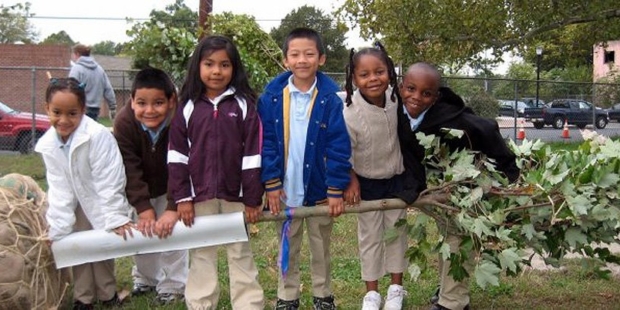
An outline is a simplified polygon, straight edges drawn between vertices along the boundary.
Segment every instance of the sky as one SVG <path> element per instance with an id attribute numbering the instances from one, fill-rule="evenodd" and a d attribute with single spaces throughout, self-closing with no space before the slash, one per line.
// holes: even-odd
<path id="1" fill-rule="evenodd" d="M 89 45 L 104 41 L 125 42 L 130 40 L 124 32 L 132 27 L 124 18 L 147 19 L 152 9 L 163 10 L 168 4 L 173 4 L 175 0 L 110 0 L 104 1 L 70 0 L 0 0 L 0 4 L 7 6 L 12 4 L 30 2 L 31 6 L 30 12 L 36 15 L 29 20 L 39 33 L 39 41 L 54 33 L 64 30 L 74 41 Z M 213 0 L 213 13 L 219 13 L 227 11 L 232 13 L 253 15 L 263 30 L 269 32 L 271 28 L 278 26 L 281 19 L 293 10 L 304 5 L 312 5 L 322 10 L 326 13 L 331 13 L 336 6 L 343 2 L 342 0 L 226 0 Z M 359 36 L 357 32 L 349 32 L 346 43 L 348 47 L 358 47 L 366 44 Z M 199 0 L 184 0 L 185 4 L 197 13 L 199 5 Z"/>
<path id="2" fill-rule="evenodd" d="M 164 10 L 167 5 L 173 4 L 175 0 L 111 0 L 101 1 L 79 0 L 0 0 L 0 4 L 5 6 L 27 2 L 31 3 L 30 12 L 36 16 L 29 19 L 31 23 L 39 33 L 39 42 L 51 34 L 64 30 L 76 42 L 92 45 L 102 41 L 126 42 L 131 39 L 124 33 L 133 26 L 124 19 L 133 18 L 140 22 L 148 19 L 150 13 L 153 9 Z M 230 12 L 237 14 L 247 14 L 253 16 L 264 31 L 269 32 L 273 27 L 277 27 L 282 19 L 293 10 L 305 5 L 310 5 L 320 9 L 329 14 L 338 6 L 342 4 L 344 0 L 213 0 L 213 13 Z M 354 29 L 347 33 L 346 48 L 357 48 L 372 44 L 360 38 L 358 30 Z M 505 73 L 509 64 L 515 58 L 507 56 L 504 63 L 493 69 L 496 73 Z M 199 5 L 199 0 L 184 0 L 185 4 L 197 13 Z"/>

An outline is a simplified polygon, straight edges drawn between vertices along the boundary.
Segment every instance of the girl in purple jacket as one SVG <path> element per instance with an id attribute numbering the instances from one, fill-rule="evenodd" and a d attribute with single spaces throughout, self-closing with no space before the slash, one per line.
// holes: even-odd
<path id="1" fill-rule="evenodd" d="M 168 158 L 169 176 L 169 192 L 176 203 L 180 220 L 187 226 L 191 227 L 196 216 L 245 211 L 247 222 L 256 222 L 261 211 L 263 189 L 260 177 L 261 157 L 261 126 L 255 105 L 256 95 L 251 88 L 238 51 L 230 39 L 222 36 L 210 36 L 203 39 L 196 47 L 189 62 L 187 75 L 180 94 L 180 104 L 173 118 L 170 129 Z M 229 265 L 230 287 L 230 298 L 234 309 L 264 309 L 264 292 L 257 280 L 258 274 L 249 242 L 240 242 L 226 245 Z M 189 275 L 186 285 L 185 296 L 188 309 L 217 309 L 220 288 L 217 277 L 217 246 L 191 250 Z"/>

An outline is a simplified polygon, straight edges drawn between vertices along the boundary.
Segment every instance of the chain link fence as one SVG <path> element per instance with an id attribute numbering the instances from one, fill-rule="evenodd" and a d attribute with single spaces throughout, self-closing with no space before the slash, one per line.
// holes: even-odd
<path id="1" fill-rule="evenodd" d="M 493 117 L 497 119 L 502 135 L 508 139 L 517 140 L 524 137 L 529 140 L 539 139 L 550 142 L 577 140 L 581 139 L 580 129 L 586 128 L 611 137 L 620 136 L 620 126 L 617 120 L 609 120 L 608 115 L 609 109 L 620 102 L 620 84 L 598 83 L 585 83 L 558 81 L 515 80 L 498 78 L 468 77 L 444 77 L 443 83 L 463 97 L 467 104 L 471 106 L 477 114 L 487 117 Z M 572 109 L 565 113 L 549 108 L 551 105 L 556 106 L 558 102 L 575 102 L 581 109 Z M 547 122 L 540 128 L 543 123 L 536 122 L 540 126 L 535 126 L 530 117 L 535 114 L 539 115 L 546 114 L 544 118 Z M 579 121 L 574 126 L 570 120 L 578 117 Z M 568 127 L 564 125 L 568 117 L 569 121 Z M 532 108 L 538 108 L 538 113 Z M 588 108 L 588 105 L 596 108 Z"/>
<path id="2" fill-rule="evenodd" d="M 592 103 L 602 111 L 620 102 L 620 84 L 605 84 L 501 79 L 497 78 L 463 77 L 444 77 L 443 83 L 463 97 L 466 102 L 479 115 L 497 119 L 504 137 L 515 140 L 520 137 L 519 131 L 523 131 L 527 139 L 541 139 L 547 141 L 560 141 L 568 139 L 562 137 L 563 130 L 547 126 L 537 130 L 533 124 L 524 118 L 524 106 L 531 107 L 537 96 L 542 105 L 558 99 L 578 99 Z M 31 152 L 35 142 L 50 126 L 44 107 L 44 96 L 48 81 L 47 72 L 53 77 L 66 77 L 69 71 L 68 67 L 0 67 L 0 107 L 0 152 L 14 152 L 27 153 Z M 117 104 L 119 108 L 129 102 L 132 78 L 137 71 L 131 70 L 106 70 L 116 95 Z M 594 128 L 607 136 L 620 136 L 620 125 L 615 121 L 611 121 L 604 129 Z M 345 73 L 328 73 L 339 85 L 345 86 Z M 580 139 L 580 134 L 576 126 L 569 126 L 569 139 Z M 101 117 L 105 120 L 109 111 L 106 104 L 102 104 Z M 587 128 L 593 128 L 594 112 Z M 173 82 L 180 88 L 183 81 L 178 80 Z"/>

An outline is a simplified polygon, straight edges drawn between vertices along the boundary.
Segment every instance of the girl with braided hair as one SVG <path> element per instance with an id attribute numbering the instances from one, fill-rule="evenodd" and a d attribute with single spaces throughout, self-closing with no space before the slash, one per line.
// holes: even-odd
<path id="1" fill-rule="evenodd" d="M 351 141 L 352 155 L 351 160 L 353 167 L 351 174 L 351 183 L 344 193 L 347 204 L 357 204 L 360 200 L 373 200 L 395 198 L 394 193 L 402 192 L 404 167 L 397 132 L 397 109 L 400 99 L 397 90 L 397 77 L 393 63 L 381 44 L 376 42 L 375 47 L 364 48 L 356 52 L 352 49 L 350 55 L 350 60 L 346 70 L 346 106 L 344 116 Z M 395 223 L 406 216 L 406 209 L 392 210 L 358 213 L 358 242 L 361 265 L 361 278 L 365 281 L 367 292 L 363 300 L 362 310 L 380 309 L 382 301 L 378 286 L 378 279 L 390 272 L 391 282 L 385 300 L 384 309 L 401 309 L 405 291 L 402 286 L 403 274 L 407 267 L 405 252 L 407 248 L 406 232 L 399 227 L 396 240 L 388 242 L 383 241 L 384 232 L 395 226 Z M 357 88 L 354 92 L 353 85 Z"/>
<path id="2" fill-rule="evenodd" d="M 133 234 L 134 225 L 131 220 L 132 211 L 125 194 L 126 176 L 121 154 L 113 135 L 107 128 L 86 116 L 86 98 L 84 84 L 73 78 L 52 78 L 47 88 L 45 96 L 45 108 L 52 126 L 36 144 L 35 151 L 42 154 L 46 169 L 46 178 L 48 186 L 47 196 L 49 205 L 45 215 L 48 225 L 48 237 L 51 243 L 59 240 L 74 232 L 96 229 L 112 231 L 125 239 Z M 104 306 L 116 306 L 123 302 L 116 290 L 115 269 L 114 259 L 100 261 L 72 266 L 74 310 L 83 310 L 94 309 L 94 303 L 98 301 Z"/>

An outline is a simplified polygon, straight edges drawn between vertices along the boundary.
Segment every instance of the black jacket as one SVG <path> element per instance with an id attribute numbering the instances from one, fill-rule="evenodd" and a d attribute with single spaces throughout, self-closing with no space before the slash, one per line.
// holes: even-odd
<path id="1" fill-rule="evenodd" d="M 498 123 L 494 120 L 475 115 L 471 109 L 465 106 L 464 101 L 450 89 L 443 86 L 440 90 L 441 96 L 434 105 L 430 107 L 416 131 L 411 130 L 410 122 L 403 109 L 402 102 L 399 104 L 398 115 L 399 136 L 405 169 L 406 180 L 405 185 L 406 190 L 397 196 L 409 203 L 413 203 L 421 191 L 426 188 L 426 173 L 423 161 L 424 155 L 424 148 L 418 142 L 415 135 L 418 131 L 428 135 L 433 134 L 440 137 L 452 152 L 466 148 L 481 152 L 496 161 L 496 168 L 503 173 L 512 183 L 518 178 L 520 171 L 516 164 L 516 157 L 508 147 L 500 133 Z M 459 129 L 466 133 L 460 138 L 444 139 L 445 133 L 441 132 L 440 128 Z"/>

